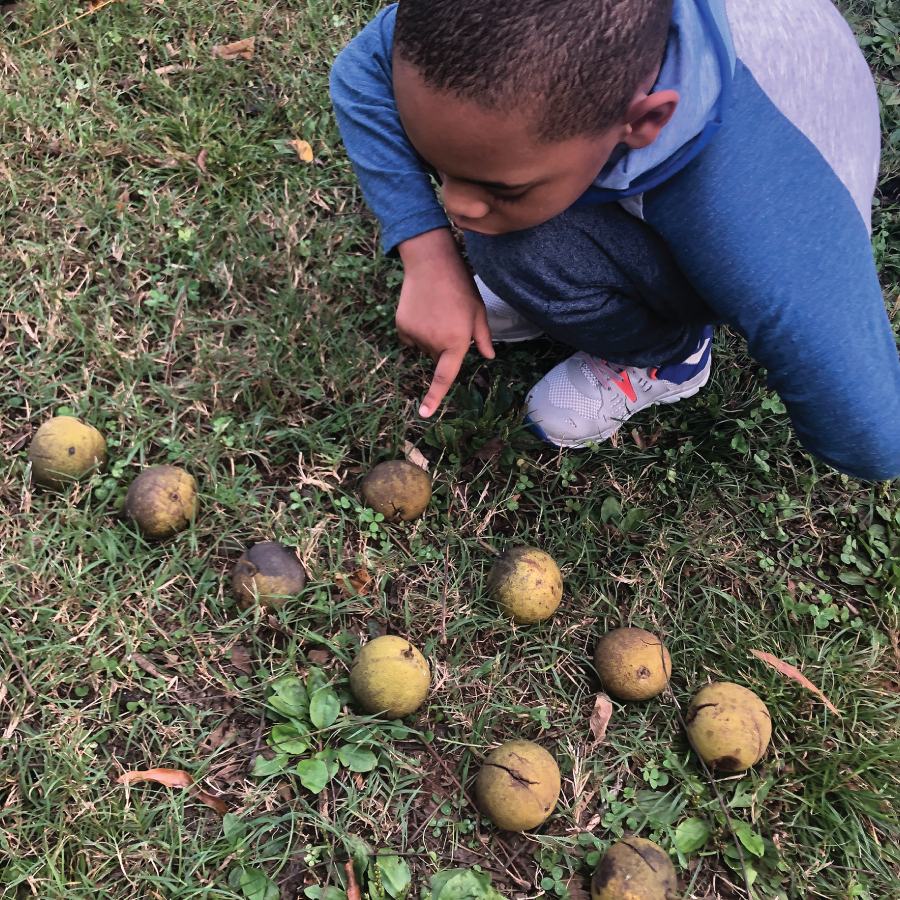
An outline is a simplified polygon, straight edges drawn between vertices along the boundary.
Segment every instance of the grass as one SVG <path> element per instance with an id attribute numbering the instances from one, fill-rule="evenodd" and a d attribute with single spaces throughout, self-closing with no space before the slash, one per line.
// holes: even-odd
<path id="1" fill-rule="evenodd" d="M 589 452 L 556 454 L 531 443 L 515 418 L 526 389 L 566 351 L 545 341 L 499 349 L 497 361 L 468 360 L 461 386 L 436 427 L 414 415 L 430 368 L 398 345 L 391 324 L 401 271 L 377 255 L 375 223 L 361 202 L 330 111 L 326 82 L 332 57 L 377 7 L 331 0 L 269 4 L 123 0 L 44 38 L 24 41 L 83 11 L 77 4 L 22 0 L 0 44 L 0 224 L 2 515 L 0 522 L 0 885 L 13 898 L 319 898 L 343 900 L 344 860 L 376 849 L 408 862 L 417 894 L 440 869 L 480 866 L 506 896 L 584 899 L 585 878 L 608 842 L 636 830 L 670 847 L 699 818 L 711 833 L 701 848 L 674 856 L 687 897 L 743 897 L 736 849 L 666 700 L 616 706 L 607 741 L 594 748 L 587 723 L 599 687 L 589 659 L 598 634 L 625 622 L 658 630 L 673 653 L 673 693 L 681 705 L 710 677 L 736 680 L 766 699 L 775 725 L 771 752 L 747 777 L 717 782 L 744 836 L 759 898 L 900 898 L 900 697 L 898 618 L 900 490 L 838 476 L 800 451 L 781 405 L 737 338 L 718 335 L 713 383 L 693 401 L 643 414 L 614 442 Z M 533 738 L 554 751 L 563 770 L 563 794 L 554 817 L 533 835 L 497 835 L 466 799 L 480 758 L 510 735 Z M 858 0 L 846 9 L 875 69 L 883 104 L 885 154 L 873 239 L 890 310 L 900 286 L 900 65 L 895 4 Z M 347 667 L 361 638 L 387 631 L 410 636 L 432 661 L 435 687 L 426 709 L 402 726 L 359 718 L 347 695 Z M 498 546 L 537 543 L 560 560 L 566 579 L 565 606 L 549 625 L 513 629 L 499 621 L 483 587 L 490 560 L 476 539 Z M 112 457 L 107 473 L 62 495 L 31 489 L 26 454 L 28 438 L 45 418 L 68 410 L 106 433 Z M 202 513 L 192 529 L 166 544 L 147 544 L 117 516 L 125 491 L 142 465 L 184 464 L 201 483 Z M 359 478 L 374 462 L 400 455 L 409 440 L 434 463 L 436 500 L 422 521 L 386 531 L 355 500 Z M 273 617 L 235 607 L 226 576 L 244 547 L 271 537 L 296 547 L 312 576 L 302 600 Z M 273 691 L 320 673 L 331 683 L 341 711 L 302 754 L 275 754 Z M 184 768 L 231 807 L 226 822 L 181 790 L 114 784 L 123 769 Z M 843 713 L 836 719 L 811 695 L 750 656 L 753 647 L 797 664 Z M 297 761 L 346 759 L 318 794 L 303 784 Z M 212 46 L 257 35 L 252 61 L 214 59 Z M 340 591 L 334 578 L 364 568 L 372 579 L 366 593 Z M 295 136 L 311 142 L 316 162 L 301 164 L 284 143 Z"/>

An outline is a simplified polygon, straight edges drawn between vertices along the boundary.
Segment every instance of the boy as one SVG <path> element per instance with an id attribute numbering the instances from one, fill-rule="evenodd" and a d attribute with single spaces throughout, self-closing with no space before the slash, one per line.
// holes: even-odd
<path id="1" fill-rule="evenodd" d="M 490 359 L 493 339 L 525 339 L 544 332 L 580 351 L 540 380 L 527 399 L 533 430 L 555 445 L 575 447 L 605 439 L 639 408 L 696 394 L 709 377 L 712 324 L 725 322 L 740 331 L 791 415 L 800 443 L 831 466 L 863 479 L 884 480 L 900 476 L 900 362 L 874 266 L 869 237 L 871 200 L 878 173 L 880 132 L 877 99 L 870 73 L 849 28 L 829 0 L 403 0 L 380 13 L 342 52 L 332 69 L 331 92 L 340 129 L 367 201 L 380 219 L 385 251 L 400 255 L 406 270 L 396 317 L 400 339 L 429 353 L 436 361 L 434 380 L 419 412 L 431 416 L 453 382 L 471 341 Z M 479 279 L 473 281 L 451 237 L 447 215 L 465 232 L 467 254 Z M 430 176 L 439 178 L 444 210 L 434 195 Z"/>

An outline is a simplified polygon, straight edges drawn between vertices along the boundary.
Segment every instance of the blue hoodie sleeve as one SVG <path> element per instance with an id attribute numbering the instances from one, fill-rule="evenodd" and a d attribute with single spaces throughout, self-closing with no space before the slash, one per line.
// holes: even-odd
<path id="1" fill-rule="evenodd" d="M 342 137 L 366 201 L 380 222 L 384 252 L 394 256 L 398 244 L 427 231 L 448 226 L 449 222 L 438 200 L 425 163 L 412 146 L 402 126 L 394 98 L 392 83 L 392 50 L 396 8 L 395 4 L 385 9 L 344 48 L 333 64 L 330 79 L 331 98 Z"/>
<path id="2" fill-rule="evenodd" d="M 644 218 L 664 237 L 685 274 L 713 309 L 747 338 L 750 354 L 768 369 L 767 382 L 781 396 L 792 419 L 798 439 L 812 453 L 840 471 L 866 480 L 879 481 L 900 477 L 900 359 L 877 276 L 867 227 L 853 198 L 815 146 L 770 101 L 748 70 L 739 64 L 735 81 L 735 101 L 724 129 L 702 154 L 669 181 L 644 195 Z"/>

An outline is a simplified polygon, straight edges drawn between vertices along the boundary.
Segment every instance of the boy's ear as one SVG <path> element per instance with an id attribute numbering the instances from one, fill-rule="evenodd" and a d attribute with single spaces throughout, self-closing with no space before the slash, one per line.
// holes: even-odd
<path id="1" fill-rule="evenodd" d="M 679 102 L 679 94 L 673 90 L 664 90 L 649 95 L 632 103 L 625 115 L 625 126 L 627 133 L 621 141 L 632 149 L 641 149 L 650 145 L 656 140 L 663 128 L 672 118 Z"/>

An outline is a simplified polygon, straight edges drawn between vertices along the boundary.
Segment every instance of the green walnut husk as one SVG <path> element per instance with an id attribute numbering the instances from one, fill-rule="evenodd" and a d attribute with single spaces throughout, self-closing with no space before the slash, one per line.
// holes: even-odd
<path id="1" fill-rule="evenodd" d="M 233 587 L 240 606 L 245 609 L 255 604 L 271 608 L 282 608 L 287 601 L 300 593 L 307 584 L 307 572 L 291 549 L 276 541 L 267 541 L 255 544 L 240 557 L 232 572 Z"/>
<path id="2" fill-rule="evenodd" d="M 132 483 L 127 491 L 123 513 L 133 521 L 147 538 L 159 540 L 170 537 L 188 527 L 197 514 L 199 504 L 196 481 L 189 473 L 179 467 L 160 465 L 143 470 Z"/>
<path id="3" fill-rule="evenodd" d="M 74 417 L 59 416 L 44 423 L 36 432 L 30 445 L 28 454 L 32 467 L 32 476 L 35 482 L 44 487 L 59 489 L 102 470 L 107 462 L 106 440 L 96 428 Z"/>
<path id="4" fill-rule="evenodd" d="M 419 517 L 426 510 L 432 495 L 432 481 L 428 474 L 420 467 L 404 460 L 395 460 L 382 463 L 376 466 L 367 474 L 360 488 L 363 501 L 366 506 L 383 515 L 387 522 L 410 521 Z"/>
<path id="5" fill-rule="evenodd" d="M 358 653 L 351 667 L 350 676 L 351 690 L 365 712 L 372 714 L 381 714 L 390 719 L 401 718 L 418 710 L 426 698 L 430 687 L 431 673 L 429 665 L 418 649 L 405 639 L 398 636 L 384 635 L 368 642 Z"/>
<path id="6" fill-rule="evenodd" d="M 756 764 L 764 755 L 771 737 L 771 717 L 763 701 L 748 689 L 734 683 L 714 682 L 703 687 L 692 700 L 685 717 L 687 729 L 694 746 L 709 767 L 722 772 L 736 772 L 743 771 Z"/>
<path id="7" fill-rule="evenodd" d="M 667 853 L 652 841 L 637 837 L 629 837 L 610 846 L 593 875 L 591 887 L 592 900 L 677 900 L 677 879 L 674 867 Z"/>
<path id="8" fill-rule="evenodd" d="M 619 628 L 609 632 L 600 639 L 594 655 L 595 666 L 607 693 L 619 700 L 638 701 L 650 699 L 663 691 L 671 674 L 671 657 L 659 638 L 651 633 L 639 628 Z"/>
<path id="9" fill-rule="evenodd" d="M 476 779 L 476 795 L 480 811 L 499 828 L 512 831 L 524 831 L 535 828 L 547 819 L 554 809 L 559 796 L 561 784 L 559 769 L 555 759 L 542 746 L 526 740 L 513 740 L 498 747 L 487 757 Z"/>
<path id="10" fill-rule="evenodd" d="M 562 599 L 562 576 L 553 558 L 543 551 L 532 547 L 516 547 L 500 554 L 496 559 L 489 574 L 487 584 L 488 590 L 503 614 L 509 616 L 518 624 L 533 624 L 544 620 L 553 615 Z"/>

